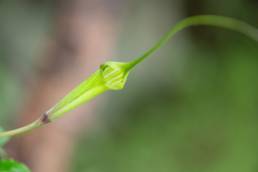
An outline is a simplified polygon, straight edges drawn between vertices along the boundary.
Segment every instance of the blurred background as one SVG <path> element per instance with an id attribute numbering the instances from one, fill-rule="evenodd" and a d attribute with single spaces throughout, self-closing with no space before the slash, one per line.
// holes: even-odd
<path id="1" fill-rule="evenodd" d="M 126 87 L 123 91 L 107 93 L 80 108 L 69 113 L 62 119 L 41 129 L 36 130 L 27 135 L 13 139 L 7 147 L 9 154 L 16 159 L 25 163 L 35 172 L 157 172 L 258 172 L 258 90 L 258 57 L 258 44 L 241 34 L 226 30 L 209 27 L 194 27 L 181 32 L 167 45 L 131 73 Z M 1 0 L 0 5 L 0 125 L 7 129 L 23 125 L 35 119 L 49 108 L 75 86 L 97 69 L 99 65 L 107 60 L 127 61 L 141 54 L 152 45 L 177 22 L 188 16 L 199 14 L 214 14 L 235 17 L 258 27 L 258 0 L 102 0 Z"/>

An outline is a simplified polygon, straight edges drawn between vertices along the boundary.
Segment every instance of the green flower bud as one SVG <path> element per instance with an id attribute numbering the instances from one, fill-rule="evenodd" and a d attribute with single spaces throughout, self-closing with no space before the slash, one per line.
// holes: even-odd
<path id="1" fill-rule="evenodd" d="M 92 99 L 98 95 L 103 93 L 109 90 L 118 90 L 123 89 L 127 79 L 129 73 L 129 69 L 130 63 L 111 62 L 107 62 L 101 65 L 99 69 L 86 80 L 79 85 L 79 86 L 74 89 L 60 101 L 52 108 L 44 114 L 44 122 L 48 122 L 52 121 L 57 118 L 61 117 L 64 113 L 74 109 L 84 103 Z"/>
<path id="2" fill-rule="evenodd" d="M 129 72 L 128 67 L 129 69 L 129 63 L 113 62 L 106 62 L 106 63 L 101 65 L 100 67 L 104 82 L 105 85 L 111 90 L 120 90 L 124 88 Z"/>

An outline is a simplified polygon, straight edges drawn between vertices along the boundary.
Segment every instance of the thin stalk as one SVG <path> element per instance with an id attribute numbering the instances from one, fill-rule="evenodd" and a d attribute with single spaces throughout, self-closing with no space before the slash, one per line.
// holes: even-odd
<path id="1" fill-rule="evenodd" d="M 202 25 L 207 26 L 213 26 L 231 30 L 242 33 L 243 34 L 256 41 L 258 41 L 258 29 L 257 29 L 250 25 L 246 23 L 239 20 L 228 17 L 219 16 L 213 15 L 199 15 L 195 16 L 189 17 L 183 20 L 178 23 L 163 37 L 151 48 L 141 55 L 141 56 L 130 62 L 129 69 L 129 70 L 147 58 L 163 46 L 177 33 L 182 30 L 191 26 L 198 26 Z"/>

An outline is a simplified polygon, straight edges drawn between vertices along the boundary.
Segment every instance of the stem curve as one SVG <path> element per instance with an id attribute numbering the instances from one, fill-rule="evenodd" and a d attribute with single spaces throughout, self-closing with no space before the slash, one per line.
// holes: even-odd
<path id="1" fill-rule="evenodd" d="M 199 25 L 207 26 L 211 26 L 218 27 L 235 31 L 241 33 L 254 40 L 258 42 L 258 29 L 244 22 L 234 18 L 221 16 L 213 15 L 195 15 L 197 16 L 192 16 L 185 19 L 176 24 L 173 28 L 157 42 L 153 47 L 149 49 L 139 57 L 134 60 L 130 62 L 130 69 L 141 62 L 147 58 L 168 42 L 174 35 L 180 31 L 192 26 L 201 26 Z"/>

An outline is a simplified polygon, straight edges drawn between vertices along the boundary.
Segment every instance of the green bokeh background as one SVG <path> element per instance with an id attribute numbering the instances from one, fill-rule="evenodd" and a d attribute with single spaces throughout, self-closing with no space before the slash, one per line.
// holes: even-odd
<path id="1" fill-rule="evenodd" d="M 96 125 L 82 135 L 76 147 L 76 151 L 71 159 L 73 163 L 71 171 L 82 172 L 204 172 L 258 172 L 258 110 L 257 106 L 258 100 L 258 44 L 240 34 L 222 29 L 206 27 L 195 27 L 180 33 L 172 41 L 145 63 L 138 67 L 129 77 L 127 86 L 124 91 L 106 93 L 106 98 L 98 106 Z M 0 50 L 0 117 L 1 125 L 8 126 L 15 116 L 15 110 L 19 103 L 26 96 L 21 94 L 24 77 L 33 76 L 35 64 L 38 60 L 36 56 L 40 42 L 37 37 L 45 37 L 51 21 L 51 3 L 46 2 L 32 3 L 28 0 L 26 4 L 18 1 L 11 2 L 6 0 L 0 3 L 0 17 L 3 24 L 0 28 L 0 39 L 2 43 Z M 231 16 L 245 21 L 258 27 L 258 1 L 254 0 L 169 0 L 134 0 L 125 2 L 121 23 L 122 27 L 117 44 L 116 60 L 127 60 L 137 55 L 149 47 L 176 22 L 185 17 L 196 14 L 213 14 Z M 16 28 L 11 27 L 18 22 L 28 22 Z"/>

